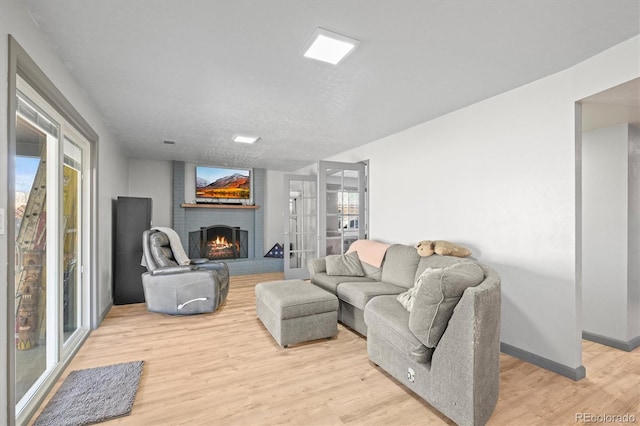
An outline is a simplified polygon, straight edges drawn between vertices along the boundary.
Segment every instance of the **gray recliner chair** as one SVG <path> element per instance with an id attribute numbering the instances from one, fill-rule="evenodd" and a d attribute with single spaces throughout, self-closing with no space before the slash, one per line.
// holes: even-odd
<path id="1" fill-rule="evenodd" d="M 229 272 L 228 267 L 225 263 L 209 261 L 205 259 L 192 260 L 190 265 L 178 265 L 173 255 L 168 236 L 163 232 L 155 230 L 148 230 L 143 233 L 143 263 L 148 271 L 142 274 L 142 280 L 146 303 L 149 311 L 176 315 L 186 315 L 213 312 L 226 300 L 229 288 Z"/>

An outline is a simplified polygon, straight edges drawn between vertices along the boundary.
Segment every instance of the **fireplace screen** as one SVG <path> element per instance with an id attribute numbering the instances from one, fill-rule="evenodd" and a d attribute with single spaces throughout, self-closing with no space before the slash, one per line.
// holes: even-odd
<path id="1" fill-rule="evenodd" d="M 248 232 L 236 227 L 221 225 L 200 228 L 201 230 L 190 233 L 190 257 L 195 258 L 206 258 L 214 260 L 244 258 L 248 258 Z"/>

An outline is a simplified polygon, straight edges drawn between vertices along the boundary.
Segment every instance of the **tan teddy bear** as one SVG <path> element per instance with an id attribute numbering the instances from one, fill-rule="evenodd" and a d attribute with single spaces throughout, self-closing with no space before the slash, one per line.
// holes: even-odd
<path id="1" fill-rule="evenodd" d="M 426 257 L 430 256 L 434 254 L 434 245 L 433 241 L 425 240 L 420 242 L 419 242 L 417 246 L 416 247 L 418 254 L 422 257 Z"/>
<path id="2" fill-rule="evenodd" d="M 434 246 L 434 252 L 439 255 L 445 256 L 446 255 L 460 257 L 466 257 L 471 255 L 473 253 L 468 249 L 466 248 L 447 241 L 438 240 L 433 242 Z"/>
<path id="3" fill-rule="evenodd" d="M 473 253 L 466 248 L 447 241 L 441 240 L 432 241 L 428 240 L 423 240 L 417 244 L 416 248 L 418 253 L 421 257 L 427 257 L 436 254 L 443 256 L 468 257 Z"/>

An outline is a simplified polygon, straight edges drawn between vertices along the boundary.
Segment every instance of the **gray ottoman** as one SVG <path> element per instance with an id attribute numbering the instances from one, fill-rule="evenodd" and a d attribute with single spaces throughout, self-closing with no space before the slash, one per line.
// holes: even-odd
<path id="1" fill-rule="evenodd" d="M 336 296 L 310 283 L 300 280 L 289 280 L 285 281 L 276 281 L 257 284 L 255 288 L 256 300 L 256 311 L 259 318 L 277 342 L 285 348 L 291 344 L 312 340 L 333 337 L 337 332 L 337 319 L 338 301 Z"/>

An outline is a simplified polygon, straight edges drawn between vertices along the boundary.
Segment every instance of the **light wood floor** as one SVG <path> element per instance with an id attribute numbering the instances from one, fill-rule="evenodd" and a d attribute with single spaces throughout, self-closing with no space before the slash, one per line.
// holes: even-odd
<path id="1" fill-rule="evenodd" d="M 136 360 L 145 360 L 141 383 L 131 415 L 104 423 L 114 425 L 265 425 L 280 424 L 303 425 L 440 425 L 453 423 L 367 360 L 365 339 L 340 325 L 337 338 L 311 342 L 282 349 L 274 341 L 255 315 L 254 285 L 259 282 L 283 278 L 281 273 L 232 277 L 228 302 L 214 314 L 180 317 L 149 313 L 143 304 L 113 307 L 99 330 L 95 330 L 52 390 L 51 397 L 70 371 Z M 489 425 L 576 425 L 576 413 L 620 415 L 630 412 L 640 424 L 640 349 L 628 353 L 585 341 L 583 356 L 588 378 L 576 382 L 506 355 L 501 354 L 501 378 L 500 399 Z"/>

